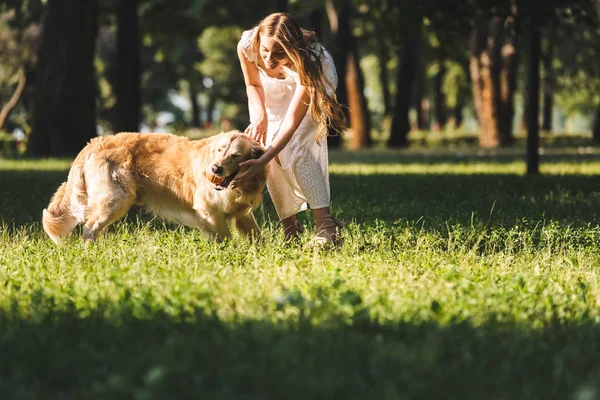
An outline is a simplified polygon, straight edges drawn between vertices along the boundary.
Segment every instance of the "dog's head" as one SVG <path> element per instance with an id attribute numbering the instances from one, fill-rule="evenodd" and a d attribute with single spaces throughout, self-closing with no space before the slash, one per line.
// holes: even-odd
<path id="1" fill-rule="evenodd" d="M 216 190 L 222 190 L 227 188 L 231 182 L 240 171 L 239 163 L 252 159 L 257 159 L 263 154 L 265 150 L 262 145 L 245 134 L 238 132 L 227 132 L 217 135 L 214 139 L 210 151 L 210 160 L 205 174 L 214 185 Z"/>

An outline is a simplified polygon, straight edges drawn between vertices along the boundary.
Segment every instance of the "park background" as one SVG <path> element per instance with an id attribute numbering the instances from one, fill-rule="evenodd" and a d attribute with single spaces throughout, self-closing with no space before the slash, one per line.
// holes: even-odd
<path id="1" fill-rule="evenodd" d="M 422 0 L 418 2 L 382 0 L 231 1 L 195 0 L 0 0 L 0 373 L 0 397 L 13 399 L 182 398 L 348 398 L 423 399 L 439 398 L 600 399 L 600 253 L 599 247 L 600 173 L 600 2 L 596 0 Z M 291 12 L 305 28 L 314 29 L 334 58 L 340 79 L 336 96 L 346 106 L 348 127 L 344 134 L 329 137 L 333 213 L 345 222 L 343 246 L 330 252 L 305 248 L 313 228 L 309 214 L 300 216 L 306 231 L 299 243 L 282 244 L 282 233 L 268 195 L 255 214 L 266 236 L 262 245 L 251 245 L 237 238 L 225 243 L 209 243 L 199 232 L 155 219 L 137 209 L 112 226 L 100 241 L 84 248 L 78 231 L 61 248 L 54 245 L 41 229 L 41 212 L 60 183 L 66 179 L 71 160 L 92 137 L 123 131 L 162 131 L 197 139 L 248 124 L 245 90 L 235 48 L 241 33 L 275 10 Z"/>

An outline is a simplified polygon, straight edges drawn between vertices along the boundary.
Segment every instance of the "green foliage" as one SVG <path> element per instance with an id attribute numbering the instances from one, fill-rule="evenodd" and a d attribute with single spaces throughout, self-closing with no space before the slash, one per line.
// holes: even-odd
<path id="1" fill-rule="evenodd" d="M 125 397 L 156 399 L 175 397 L 237 399 L 264 398 L 354 398 L 537 399 L 578 397 L 580 393 L 598 393 L 600 314 L 599 230 L 597 224 L 600 201 L 597 182 L 600 166 L 597 150 L 586 158 L 569 154 L 576 149 L 562 148 L 543 159 L 543 176 L 527 178 L 520 148 L 484 158 L 479 152 L 331 152 L 331 179 L 334 213 L 348 221 L 341 249 L 317 252 L 304 247 L 314 226 L 304 214 L 301 220 L 307 229 L 299 244 L 284 244 L 268 195 L 257 216 L 265 234 L 265 242 L 252 246 L 237 238 L 226 244 L 209 243 L 197 231 L 159 222 L 136 212 L 114 225 L 100 241 L 85 248 L 78 233 L 58 248 L 44 235 L 38 218 L 58 184 L 65 179 L 70 160 L 0 160 L 0 319 L 0 346 L 5 362 L 0 364 L 0 385 L 6 398 L 60 397 L 66 399 Z"/>
<path id="2" fill-rule="evenodd" d="M 36 57 L 36 43 L 38 39 L 38 26 L 29 22 L 30 16 L 24 17 L 22 9 L 9 8 L 7 3 L 0 7 L 0 109 L 12 97 L 21 79 L 27 79 L 26 71 L 34 65 Z M 12 110 L 7 120 L 3 121 L 3 127 L 10 130 L 18 128 L 25 132 L 29 132 L 29 118 L 28 111 L 20 100 Z"/>
<path id="3" fill-rule="evenodd" d="M 461 64 L 455 61 L 450 60 L 445 62 L 446 69 L 446 73 L 444 77 L 442 89 L 446 97 L 446 105 L 449 107 L 455 107 L 460 99 L 464 99 L 468 97 L 468 91 L 470 87 L 470 78 L 467 74 L 467 72 Z"/>
<path id="4" fill-rule="evenodd" d="M 584 71 L 578 71 L 575 75 L 571 76 L 567 75 L 562 75 L 557 78 L 557 84 L 560 89 L 558 97 L 557 95 L 558 104 L 563 107 L 567 114 L 572 114 L 579 113 L 584 114 L 594 112 L 600 105 L 600 76 L 591 76 Z"/>
<path id="5" fill-rule="evenodd" d="M 567 113 L 590 113 L 600 106 L 600 66 L 598 62 L 600 55 L 600 29 L 597 24 L 600 20 L 600 11 L 590 15 L 595 23 L 583 23 L 573 17 L 568 18 L 560 29 L 550 28 L 555 30 L 548 33 L 549 37 L 557 42 L 568 42 L 569 46 L 558 46 L 557 58 L 553 66 L 557 75 L 556 79 L 557 103 L 564 108 Z"/>
<path id="6" fill-rule="evenodd" d="M 0 64 L 0 82 L 12 84 L 18 68 L 22 66 L 22 52 L 19 48 L 19 41 L 18 32 L 17 32 L 9 27 L 8 22 L 14 15 L 14 12 L 8 12 L 0 15 L 0 56 L 2 59 L 2 64 Z"/>
<path id="7" fill-rule="evenodd" d="M 225 118 L 234 120 L 234 124 L 243 124 L 249 120 L 245 108 L 246 98 L 245 85 L 237 57 L 237 46 L 242 33 L 242 28 L 238 26 L 230 26 L 216 27 L 206 28 L 198 40 L 198 46 L 204 57 L 203 61 L 197 65 L 198 70 L 206 77 L 211 79 L 211 87 L 207 90 L 210 95 L 222 100 L 225 104 L 222 111 Z"/>
<path id="8" fill-rule="evenodd" d="M 35 59 L 35 42 L 37 39 L 37 27 L 33 24 L 24 26 L 29 19 L 24 17 L 14 9 L 8 8 L 6 3 L 0 9 L 0 83 L 5 83 L 11 81 L 14 77 L 18 69 L 29 63 L 33 63 Z M 22 7 L 33 2 L 26 2 Z"/>
<path id="9" fill-rule="evenodd" d="M 11 18 L 10 23 L 11 27 L 20 30 L 22 30 L 33 24 L 38 24 L 41 20 L 46 0 L 3 0 L 0 4 L 0 13 L 5 13 L 9 12 L 14 13 L 14 18 Z"/>
<path id="10" fill-rule="evenodd" d="M 204 55 L 204 59 L 198 66 L 199 71 L 204 75 L 214 80 L 218 84 L 222 82 L 221 95 L 225 95 L 235 90 L 243 82 L 240 77 L 239 64 L 237 60 L 237 53 L 236 49 L 242 33 L 242 28 L 238 26 L 227 26 L 225 27 L 210 27 L 204 30 L 198 41 L 199 48 Z"/>
<path id="11" fill-rule="evenodd" d="M 368 101 L 369 110 L 379 115 L 382 115 L 384 111 L 383 94 L 383 89 L 379 77 L 381 68 L 386 66 L 381 65 L 380 60 L 376 55 L 370 54 L 360 59 L 360 66 L 363 71 L 369 71 L 365 75 L 365 87 L 369 89 L 365 90 L 365 95 Z"/>

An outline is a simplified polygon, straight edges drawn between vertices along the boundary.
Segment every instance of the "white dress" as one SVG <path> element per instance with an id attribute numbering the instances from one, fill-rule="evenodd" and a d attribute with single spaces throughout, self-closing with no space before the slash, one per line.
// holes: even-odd
<path id="1" fill-rule="evenodd" d="M 284 149 L 278 155 L 280 165 L 276 160 L 270 161 L 267 187 L 279 218 L 283 220 L 308 208 L 316 209 L 330 206 L 330 191 L 328 169 L 328 153 L 326 136 L 316 141 L 317 130 L 308 112 Z M 282 122 L 287 112 L 295 91 L 298 76 L 296 71 L 285 67 L 286 78 L 279 79 L 268 76 L 257 64 L 258 56 L 249 46 L 256 32 L 256 28 L 243 32 L 241 39 L 242 48 L 248 60 L 257 65 L 264 90 L 266 111 L 268 118 L 268 127 L 265 144 L 269 146 L 278 133 Z M 313 50 L 315 57 L 320 56 L 325 76 L 335 88 L 339 82 L 332 57 L 320 43 Z M 249 107 L 251 120 L 254 116 L 252 107 Z M 326 85 L 329 95 L 333 91 Z"/>

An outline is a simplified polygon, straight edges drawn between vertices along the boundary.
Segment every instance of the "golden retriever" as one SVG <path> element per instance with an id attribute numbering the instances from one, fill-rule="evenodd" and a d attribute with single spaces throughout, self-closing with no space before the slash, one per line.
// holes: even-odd
<path id="1" fill-rule="evenodd" d="M 57 245 L 80 223 L 84 224 L 84 242 L 93 241 L 104 228 L 124 216 L 133 205 L 142 205 L 156 215 L 203 231 L 209 238 L 219 241 L 232 236 L 227 223 L 232 224 L 241 235 L 250 239 L 257 238 L 261 233 L 252 212 L 260 205 L 266 181 L 266 170 L 235 188 L 230 188 L 229 184 L 239 171 L 239 164 L 249 159 L 258 158 L 264 153 L 264 147 L 238 130 L 219 134 L 205 139 L 193 140 L 170 134 L 153 133 L 149 134 L 125 133 L 95 138 L 81 151 L 72 164 L 67 181 L 60 186 L 43 212 L 42 219 L 44 230 Z"/>

